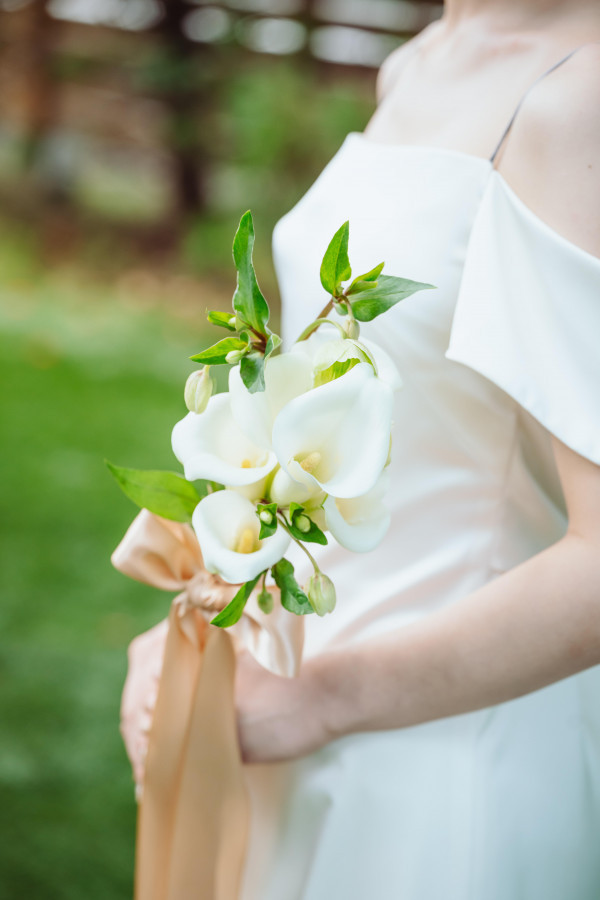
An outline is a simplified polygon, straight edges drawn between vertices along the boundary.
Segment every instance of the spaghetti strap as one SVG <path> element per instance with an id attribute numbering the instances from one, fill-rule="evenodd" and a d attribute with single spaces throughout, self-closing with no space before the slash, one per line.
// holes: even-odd
<path id="1" fill-rule="evenodd" d="M 514 111 L 498 142 L 494 151 L 489 159 L 490 163 L 493 165 L 496 158 L 526 98 L 532 89 L 548 75 L 567 61 L 579 50 L 586 46 L 591 46 L 588 44 L 584 44 L 576 47 L 565 56 L 555 63 L 538 77 L 534 81 L 527 89 L 521 98 Z"/>

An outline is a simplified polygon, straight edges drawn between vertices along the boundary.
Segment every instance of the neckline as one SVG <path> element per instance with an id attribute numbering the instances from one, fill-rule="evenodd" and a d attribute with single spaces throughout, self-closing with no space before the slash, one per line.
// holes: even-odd
<path id="1" fill-rule="evenodd" d="M 413 144 L 404 144 L 390 143 L 372 140 L 364 132 L 352 131 L 346 136 L 346 140 L 351 139 L 358 139 L 363 144 L 385 152 L 425 152 L 462 158 L 473 161 L 479 164 L 483 164 L 486 168 L 490 169 L 494 168 L 490 159 L 463 151 L 433 145 Z"/>
<path id="2" fill-rule="evenodd" d="M 498 170 L 490 159 L 462 151 L 431 145 L 386 143 L 369 139 L 363 132 L 353 131 L 347 134 L 344 144 L 349 139 L 356 139 L 364 146 L 375 148 L 378 153 L 380 149 L 385 153 L 391 152 L 398 153 L 425 153 L 463 159 L 483 167 L 487 170 L 490 183 L 497 182 L 516 208 L 534 224 L 556 240 L 595 263 L 600 263 L 600 258 L 572 241 L 557 231 L 540 217 L 523 201 Z"/>

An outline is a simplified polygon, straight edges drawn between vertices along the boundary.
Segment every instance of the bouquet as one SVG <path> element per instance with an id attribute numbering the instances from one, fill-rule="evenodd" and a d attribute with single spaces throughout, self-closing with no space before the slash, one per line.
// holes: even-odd
<path id="1" fill-rule="evenodd" d="M 280 337 L 269 328 L 269 307 L 259 287 L 252 261 L 255 228 L 249 211 L 241 218 L 232 247 L 238 277 L 231 312 L 209 311 L 207 320 L 227 332 L 221 340 L 191 358 L 203 366 L 188 377 L 184 393 L 188 413 L 172 429 L 172 446 L 184 472 L 144 471 L 107 464 L 122 489 L 141 509 L 112 558 L 115 567 L 138 580 L 179 593 L 171 605 L 161 676 L 151 725 L 138 816 L 136 859 L 136 897 L 140 900 L 190 900 L 199 896 L 228 900 L 239 897 L 250 819 L 246 784 L 250 774 L 242 769 L 237 741 L 234 696 L 235 650 L 240 643 L 267 660 L 271 669 L 281 675 L 295 675 L 302 652 L 302 615 L 331 613 L 336 605 L 335 585 L 320 568 L 309 547 L 333 539 L 350 551 L 370 551 L 382 540 L 390 521 L 384 500 L 391 449 L 393 392 L 401 383 L 395 365 L 381 347 L 361 337 L 360 328 L 408 296 L 431 285 L 382 274 L 383 262 L 353 279 L 348 255 L 349 223 L 345 222 L 334 235 L 324 254 L 319 279 L 329 298 L 318 317 L 309 324 L 285 352 Z M 305 585 L 298 584 L 287 551 L 295 542 L 311 560 L 313 572 Z M 229 365 L 228 391 L 215 394 L 211 368 Z"/>
<path id="2" fill-rule="evenodd" d="M 269 307 L 259 287 L 252 262 L 254 230 L 250 211 L 241 218 L 232 247 L 238 278 L 230 312 L 208 311 L 208 321 L 228 331 L 227 336 L 190 359 L 204 365 L 189 376 L 184 393 L 188 413 L 172 430 L 172 448 L 185 474 L 108 467 L 126 494 L 140 506 L 168 519 L 192 523 L 207 571 L 240 588 L 210 624 L 225 628 L 239 621 L 249 596 L 259 584 L 258 605 L 267 614 L 273 609 L 273 593 L 266 589 L 269 574 L 279 589 L 281 606 L 294 615 L 331 613 L 336 603 L 335 586 L 319 567 L 306 545 L 328 543 L 327 533 L 350 551 L 370 551 L 382 540 L 390 522 L 385 505 L 386 470 L 390 460 L 393 392 L 402 383 L 394 363 L 381 347 L 360 337 L 360 323 L 372 321 L 404 298 L 431 285 L 382 274 L 384 263 L 353 279 L 348 254 L 349 222 L 345 222 L 333 237 L 323 257 L 319 280 L 330 298 L 317 318 L 306 327 L 288 351 L 281 352 L 281 338 L 269 328 Z M 292 540 L 304 550 L 315 570 L 303 588 L 295 580 L 293 564 L 284 557 Z M 228 391 L 215 395 L 210 368 L 217 365 L 230 365 Z"/>

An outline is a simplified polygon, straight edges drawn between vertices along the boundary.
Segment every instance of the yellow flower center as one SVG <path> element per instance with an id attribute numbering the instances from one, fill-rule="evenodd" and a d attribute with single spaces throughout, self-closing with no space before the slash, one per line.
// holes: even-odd
<path id="1" fill-rule="evenodd" d="M 251 460 L 250 460 L 246 458 L 242 460 L 241 464 L 241 468 L 247 469 L 253 467 L 252 464 Z"/>
<path id="2" fill-rule="evenodd" d="M 303 460 L 299 461 L 299 463 L 302 469 L 309 474 L 312 474 L 316 469 L 321 461 L 322 457 L 318 451 L 313 451 L 306 456 Z"/>
<path id="3" fill-rule="evenodd" d="M 243 529 L 237 540 L 235 547 L 235 552 L 246 554 L 254 552 L 258 549 L 258 542 L 256 536 L 255 530 L 249 527 Z"/>

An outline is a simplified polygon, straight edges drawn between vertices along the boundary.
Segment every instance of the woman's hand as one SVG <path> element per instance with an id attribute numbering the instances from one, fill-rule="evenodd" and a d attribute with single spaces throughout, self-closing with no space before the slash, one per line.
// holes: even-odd
<path id="1" fill-rule="evenodd" d="M 130 644 L 128 650 L 128 670 L 121 701 L 121 718 L 120 729 L 133 770 L 133 776 L 136 783 L 136 796 L 140 795 L 143 778 L 149 731 L 153 715 L 162 663 L 168 622 L 164 620 L 149 630 L 136 637 Z"/>
<path id="2" fill-rule="evenodd" d="M 236 702 L 239 740 L 244 763 L 264 763 L 288 760 L 313 752 L 326 744 L 330 739 L 320 710 L 318 693 L 302 675 L 294 678 L 287 678 L 273 674 L 260 665 L 247 650 L 242 650 L 238 656 L 236 676 Z"/>

